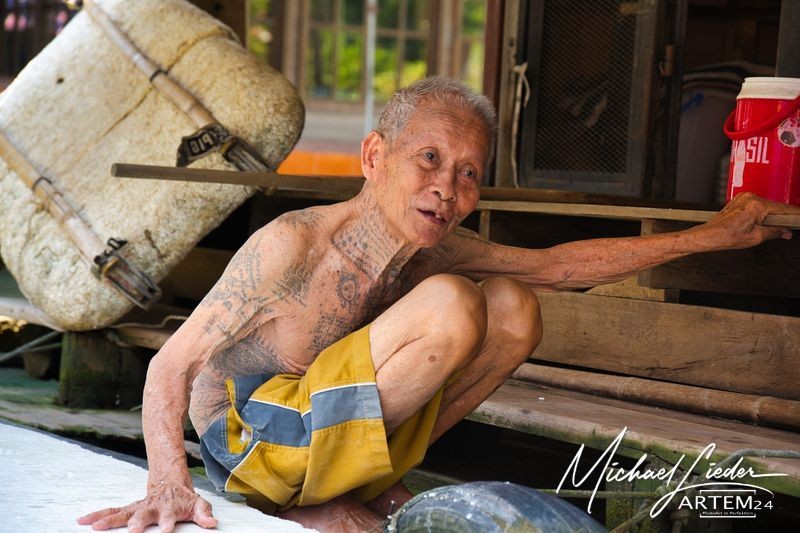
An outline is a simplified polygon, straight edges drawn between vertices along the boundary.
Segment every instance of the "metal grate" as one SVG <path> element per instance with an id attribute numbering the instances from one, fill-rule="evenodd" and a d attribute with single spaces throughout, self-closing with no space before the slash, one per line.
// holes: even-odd
<path id="1" fill-rule="evenodd" d="M 628 172 L 629 129 L 637 18 L 628 7 L 633 3 L 620 0 L 547 0 L 544 4 L 537 93 L 535 97 L 536 129 L 533 139 L 533 170 L 589 173 L 622 174 Z"/>

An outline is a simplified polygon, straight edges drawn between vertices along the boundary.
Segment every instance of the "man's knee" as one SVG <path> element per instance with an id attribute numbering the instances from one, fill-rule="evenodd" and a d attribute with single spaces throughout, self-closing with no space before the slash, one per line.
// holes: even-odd
<path id="1" fill-rule="evenodd" d="M 420 326 L 430 329 L 433 334 L 451 338 L 455 348 L 461 347 L 468 351 L 470 347 L 478 348 L 482 343 L 487 329 L 487 304 L 483 292 L 475 283 L 461 276 L 446 274 L 438 274 L 426 279 L 417 286 L 428 306 L 427 318 Z"/>
<path id="2" fill-rule="evenodd" d="M 501 330 L 505 341 L 512 344 L 515 352 L 523 360 L 531 354 L 542 339 L 543 329 L 539 303 L 534 292 L 524 283 L 505 277 L 488 278 L 481 286 L 487 301 L 487 311 L 491 321 L 495 322 Z"/>

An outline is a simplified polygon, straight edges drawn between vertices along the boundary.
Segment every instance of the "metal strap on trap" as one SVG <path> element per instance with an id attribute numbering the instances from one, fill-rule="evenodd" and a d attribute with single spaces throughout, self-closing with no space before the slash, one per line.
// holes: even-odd
<path id="1" fill-rule="evenodd" d="M 44 176 L 24 157 L 4 134 L 0 131 L 0 155 L 9 166 L 43 203 L 48 212 L 57 220 L 70 240 L 78 249 L 82 258 L 89 264 L 94 275 L 108 282 L 127 299 L 139 307 L 146 309 L 160 298 L 161 292 L 157 285 L 147 274 L 128 262 L 119 252 L 127 241 L 110 237 L 105 245 L 67 200 L 50 178 Z"/>

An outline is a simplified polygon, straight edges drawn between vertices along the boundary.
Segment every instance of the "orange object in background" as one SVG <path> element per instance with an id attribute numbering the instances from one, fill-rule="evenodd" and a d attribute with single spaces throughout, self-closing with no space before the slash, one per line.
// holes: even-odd
<path id="1" fill-rule="evenodd" d="M 360 156 L 356 154 L 349 154 L 333 152 L 319 152 L 295 149 L 285 159 L 278 169 L 278 173 L 283 174 L 346 176 L 361 176 Z"/>

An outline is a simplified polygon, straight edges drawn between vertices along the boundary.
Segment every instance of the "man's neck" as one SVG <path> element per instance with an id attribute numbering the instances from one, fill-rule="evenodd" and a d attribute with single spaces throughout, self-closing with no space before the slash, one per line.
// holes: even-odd
<path id="1" fill-rule="evenodd" d="M 352 214 L 332 237 L 332 244 L 360 270 L 372 280 L 377 280 L 386 273 L 392 281 L 408 261 L 419 249 L 398 236 L 398 232 L 391 228 L 374 198 L 370 187 L 366 184 L 364 188 L 351 202 Z"/>

